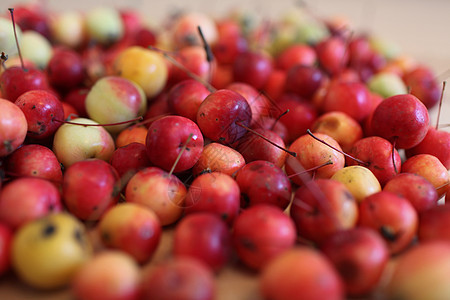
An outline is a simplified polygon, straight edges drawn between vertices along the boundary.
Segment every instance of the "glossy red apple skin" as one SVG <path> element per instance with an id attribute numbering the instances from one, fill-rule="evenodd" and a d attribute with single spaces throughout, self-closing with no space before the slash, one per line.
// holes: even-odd
<path id="1" fill-rule="evenodd" d="M 417 232 L 418 224 L 418 214 L 410 202 L 406 199 L 400 197 L 393 193 L 385 191 L 382 191 L 366 197 L 359 205 L 359 216 L 358 225 L 364 227 L 369 227 L 379 232 L 386 242 L 389 248 L 390 254 L 397 254 L 408 248 L 411 244 Z"/>
<path id="2" fill-rule="evenodd" d="M 336 111 L 340 111 L 345 113 L 357 121 L 360 122 L 369 116 L 371 109 L 371 104 L 369 91 L 363 83 L 355 82 L 336 81 L 329 84 L 328 90 L 323 100 L 322 106 L 322 110 L 326 112 Z"/>
<path id="3" fill-rule="evenodd" d="M 241 196 L 241 207 L 246 208 L 258 204 L 269 204 L 277 206 L 281 209 L 285 209 L 289 205 L 291 198 L 291 184 L 288 178 L 281 168 L 269 162 L 260 160 L 248 163 L 239 170 L 236 175 L 236 181 L 239 185 Z"/>
<path id="4" fill-rule="evenodd" d="M 325 241 L 329 236 L 338 231 L 355 227 L 358 219 L 358 208 L 356 200 L 345 185 L 335 180 L 327 179 L 316 179 L 299 188 L 295 193 L 290 212 L 290 214 L 295 223 L 299 236 L 319 244 Z"/>
<path id="5" fill-rule="evenodd" d="M 264 160 L 272 163 L 281 168 L 284 166 L 287 154 L 285 150 L 281 150 L 286 148 L 284 142 L 280 136 L 273 131 L 266 129 L 262 128 L 258 128 L 254 130 L 256 132 L 280 147 L 276 147 L 264 139 L 252 132 L 247 132 L 239 141 L 236 148 L 243 156 L 247 163 L 259 160 Z M 278 148 L 281 147 L 282 149 Z"/>
<path id="6" fill-rule="evenodd" d="M 58 185 L 58 184 L 62 183 L 63 175 L 60 164 L 55 155 L 49 148 L 36 144 L 29 144 L 21 147 L 12 153 L 8 158 L 6 165 L 7 171 L 17 176 L 33 176 L 49 180 Z"/>
<path id="7" fill-rule="evenodd" d="M 395 141 L 396 148 L 401 149 L 408 149 L 418 145 L 425 137 L 427 133 L 429 125 L 429 117 L 427 109 L 416 97 L 410 94 L 402 94 L 389 97 L 382 101 L 377 107 L 373 113 L 371 124 L 371 129 L 375 135 L 383 137 L 393 143 Z"/>
<path id="8" fill-rule="evenodd" d="M 279 98 L 277 102 L 277 106 L 279 113 L 285 112 L 289 108 L 289 112 L 280 119 L 280 122 L 284 124 L 288 130 L 288 134 L 287 143 L 292 143 L 299 137 L 305 134 L 307 129 L 311 128 L 318 115 L 317 111 L 313 105 L 303 100 L 299 97 L 295 95 L 291 94 L 284 94 Z"/>
<path id="9" fill-rule="evenodd" d="M 49 84 L 46 75 L 41 71 L 35 68 L 28 68 L 24 70 L 21 67 L 15 66 L 9 68 L 3 72 L 0 76 L 0 90 L 3 98 L 7 99 L 13 102 L 21 95 L 27 91 L 36 90 L 45 90 L 49 89 Z"/>
<path id="10" fill-rule="evenodd" d="M 56 186 L 49 181 L 40 178 L 22 177 L 12 181 L 3 187 L 0 193 L 0 221 L 6 224 L 11 228 L 16 229 L 28 222 L 37 219 L 53 212 L 60 212 L 63 208 L 60 193 Z"/>
<path id="11" fill-rule="evenodd" d="M 125 194 L 127 202 L 135 203 L 143 205 L 149 208 L 155 212 L 163 226 L 175 223 L 182 216 L 186 192 L 186 188 L 182 182 L 174 175 L 169 175 L 169 173 L 157 167 L 148 167 L 137 172 L 129 181 L 126 187 Z"/>
<path id="12" fill-rule="evenodd" d="M 95 221 L 99 219 L 107 209 L 116 204 L 119 198 L 120 187 L 118 186 L 119 176 L 117 172 L 111 165 L 100 159 L 88 159 L 75 163 L 67 168 L 64 175 L 63 190 L 63 196 L 64 202 L 70 212 L 82 220 L 91 221 Z"/>
<path id="13" fill-rule="evenodd" d="M 11 153 L 19 147 L 25 140 L 27 134 L 28 124 L 25 116 L 21 109 L 14 104 L 10 101 L 2 98 L 0 98 L 0 116 L 1 114 L 0 123 L 0 157 L 4 157 Z"/>
<path id="14" fill-rule="evenodd" d="M 347 294 L 353 296 L 362 296 L 370 294 L 377 286 L 381 278 L 390 257 L 389 251 L 387 245 L 378 233 L 368 228 L 356 228 L 337 232 L 331 236 L 321 244 L 320 249 L 331 261 L 341 276 L 344 282 Z"/>
<path id="15" fill-rule="evenodd" d="M 226 145 L 228 144 L 232 144 L 237 141 L 246 133 L 247 130 L 235 124 L 239 122 L 248 127 L 250 126 L 252 115 L 250 106 L 245 98 L 236 92 L 230 90 L 222 89 L 212 93 L 202 102 L 197 113 L 197 123 L 204 136 L 212 140 Z"/>
<path id="16" fill-rule="evenodd" d="M 238 55 L 234 61 L 233 66 L 233 71 L 234 81 L 243 82 L 247 83 L 258 89 L 262 88 L 268 79 L 273 68 L 273 63 L 270 57 L 265 54 L 257 52 L 248 51 L 242 53 Z"/>
<path id="17" fill-rule="evenodd" d="M 64 112 L 63 107 L 59 99 L 51 92 L 44 90 L 32 90 L 25 93 L 18 97 L 15 103 L 24 113 L 28 124 L 28 131 L 27 136 L 37 139 L 43 139 L 52 136 L 61 125 L 64 118 Z"/>
<path id="18" fill-rule="evenodd" d="M 194 122 L 187 118 L 179 116 L 167 116 L 153 122 L 149 127 L 146 141 L 147 153 L 151 163 L 167 171 L 170 171 L 183 147 L 187 141 L 186 151 L 183 152 L 173 172 L 179 172 L 184 171 L 193 167 L 200 157 L 203 150 L 204 141 L 203 136 L 198 126 Z M 192 135 L 189 141 L 190 134 Z"/>
<path id="19" fill-rule="evenodd" d="M 406 150 L 407 157 L 411 157 L 418 154 L 430 154 L 437 157 L 447 169 L 450 169 L 450 132 L 441 130 L 436 130 L 434 127 L 430 126 L 426 135 L 424 139 L 416 146 L 412 148 Z"/>
<path id="20" fill-rule="evenodd" d="M 440 199 L 450 188 L 450 175 L 448 171 L 438 158 L 432 155 L 428 154 L 419 154 L 407 159 L 402 166 L 402 172 L 412 173 L 420 175 L 426 179 L 437 189 L 438 199 Z"/>
<path id="21" fill-rule="evenodd" d="M 335 269 L 327 258 L 319 252 L 308 247 L 296 247 L 283 253 L 274 259 L 263 269 L 259 283 L 259 288 L 264 298 L 276 300 L 298 299 L 300 297 L 303 299 L 317 299 L 340 300 L 345 299 L 345 292 L 343 283 Z"/>
<path id="22" fill-rule="evenodd" d="M 288 47 L 279 54 L 276 58 L 276 67 L 282 69 L 286 71 L 295 65 L 311 66 L 315 63 L 317 59 L 317 55 L 315 51 L 311 46 L 304 44 L 295 44 Z"/>
<path id="23" fill-rule="evenodd" d="M 54 87 L 62 90 L 67 91 L 79 86 L 81 84 L 85 77 L 84 63 L 80 54 L 73 50 L 64 48 L 66 49 L 59 49 L 58 51 L 54 51 L 52 57 L 48 63 L 46 69 L 50 84 Z"/>
<path id="24" fill-rule="evenodd" d="M 394 168 L 394 164 L 392 160 L 392 144 L 388 141 L 380 137 L 373 136 L 364 138 L 356 142 L 350 150 L 349 154 L 356 158 L 357 158 L 366 163 L 364 166 L 371 170 L 378 180 L 382 188 L 387 182 L 401 171 L 401 158 L 397 150 L 394 148 L 394 160 L 396 168 Z M 346 158 L 347 165 L 357 165 L 359 163 L 350 158 Z"/>
<path id="25" fill-rule="evenodd" d="M 240 259 L 249 267 L 256 270 L 261 270 L 273 259 L 285 251 L 290 250 L 294 245 L 297 237 L 295 226 L 292 220 L 279 208 L 275 206 L 266 204 L 258 204 L 244 210 L 236 219 L 233 225 L 233 230 L 232 234 L 233 244 Z"/>
<path id="26" fill-rule="evenodd" d="M 209 213 L 199 213 L 187 215 L 177 225 L 175 229 L 174 236 L 173 253 L 175 257 L 185 256 L 194 258 L 203 262 L 216 272 L 222 269 L 228 262 L 231 256 L 231 235 L 227 224 L 219 216 Z"/>
<path id="27" fill-rule="evenodd" d="M 305 134 L 294 141 L 289 148 L 289 151 L 297 152 L 297 157 L 287 156 L 285 167 L 286 172 L 289 176 L 302 172 L 302 167 L 306 170 L 319 166 L 331 161 L 333 163 L 322 167 L 310 173 L 316 178 L 322 178 L 326 179 L 331 177 L 338 170 L 343 168 L 345 164 L 345 160 L 344 155 L 324 144 L 316 140 L 308 134 Z M 332 138 L 325 134 L 318 133 L 314 135 L 340 151 L 341 149 L 338 143 Z M 304 184 L 304 178 L 301 174 L 290 177 L 292 181 L 298 185 Z"/>
<path id="28" fill-rule="evenodd" d="M 168 93 L 167 98 L 168 104 L 171 110 L 176 114 L 190 119 L 195 122 L 196 121 L 197 113 L 199 107 L 203 101 L 210 93 L 206 87 L 199 82 L 192 79 L 181 81 L 172 87 Z"/>
<path id="29" fill-rule="evenodd" d="M 208 212 L 216 214 L 229 224 L 232 224 L 239 212 L 240 206 L 240 191 L 239 186 L 235 180 L 231 176 L 218 172 L 213 172 L 211 173 L 205 173 L 195 178 L 188 190 L 185 201 L 185 213 L 188 214 L 202 212 Z"/>
<path id="30" fill-rule="evenodd" d="M 432 184 L 427 180 L 423 177 L 419 175 L 411 173 L 402 173 L 397 175 L 387 182 L 383 189 L 384 191 L 388 191 L 396 194 L 409 200 L 418 213 L 423 212 L 436 206 L 437 205 L 438 195 L 436 190 Z"/>

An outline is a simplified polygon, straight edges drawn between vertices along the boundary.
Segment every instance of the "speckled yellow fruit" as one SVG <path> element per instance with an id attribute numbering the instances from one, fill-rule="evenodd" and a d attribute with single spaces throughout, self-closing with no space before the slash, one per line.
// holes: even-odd
<path id="1" fill-rule="evenodd" d="M 160 93 L 166 84 L 168 75 L 168 69 L 165 61 L 161 54 L 151 50 L 136 46 L 134 46 L 122 51 L 114 63 L 114 74 L 133 81 L 139 85 L 144 91 L 146 96 L 149 98 L 153 97 Z"/>
<path id="2" fill-rule="evenodd" d="M 74 217 L 66 213 L 53 214 L 26 224 L 17 231 L 13 239 L 11 255 L 12 265 L 14 270 L 23 281 L 33 287 L 40 289 L 54 289 L 67 285 L 84 262 L 85 263 L 91 256 L 92 252 L 92 248 L 87 238 L 84 225 Z"/>
<path id="3" fill-rule="evenodd" d="M 339 181 L 345 185 L 349 190 L 358 202 L 362 201 L 368 196 L 377 192 L 381 191 L 381 187 L 379 182 L 372 172 L 368 169 L 364 167 L 360 166 L 348 166 L 337 171 L 331 178 L 332 179 Z"/>

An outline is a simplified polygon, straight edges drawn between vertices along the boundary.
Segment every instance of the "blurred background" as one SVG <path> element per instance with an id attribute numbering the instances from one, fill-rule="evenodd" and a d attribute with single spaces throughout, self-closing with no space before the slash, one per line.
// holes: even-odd
<path id="1" fill-rule="evenodd" d="M 298 5 L 305 6 L 313 15 L 321 18 L 342 17 L 346 18 L 356 33 L 363 31 L 368 32 L 398 47 L 400 52 L 409 55 L 432 69 L 441 81 L 450 78 L 450 40 L 449 36 L 450 22 L 449 14 L 450 10 L 450 1 L 445 0 L 292 0 L 261 1 L 257 0 L 191 0 L 187 1 L 177 0 L 166 0 L 162 1 L 148 0 L 130 0 L 126 1 L 116 0 L 40 0 L 52 11 L 86 11 L 98 6 L 110 6 L 118 8 L 130 8 L 138 11 L 152 26 L 157 28 L 171 14 L 182 11 L 191 11 L 207 13 L 215 18 L 220 18 L 235 10 L 245 11 L 262 20 L 269 20 L 278 19 Z M 444 122 L 450 123 L 450 97 L 447 92 L 442 118 Z M 7 8 L 27 0 L 2 0 L 0 6 L 4 14 L 8 13 Z"/>

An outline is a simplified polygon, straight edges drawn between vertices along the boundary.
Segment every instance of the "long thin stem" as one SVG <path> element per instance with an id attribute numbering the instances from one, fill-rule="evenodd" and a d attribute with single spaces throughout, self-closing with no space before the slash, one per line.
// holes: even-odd
<path id="1" fill-rule="evenodd" d="M 192 132 L 188 137 L 176 159 L 169 173 L 169 177 L 171 176 L 174 171 L 176 167 L 176 166 L 181 158 L 181 157 L 183 153 L 186 149 L 188 144 L 192 138 L 193 136 Z"/>
<path id="2" fill-rule="evenodd" d="M 21 53 L 20 47 L 18 41 L 18 40 L 15 23 L 14 18 L 14 8 L 8 8 L 8 9 L 10 12 L 13 28 L 16 44 L 18 50 L 18 54 L 20 59 L 22 69 L 26 70 L 25 69 L 25 67 Z"/>
<path id="3" fill-rule="evenodd" d="M 235 122 L 235 124 L 249 131 L 254 134 L 263 139 L 272 145 L 283 151 L 284 151 L 294 157 L 298 156 L 297 155 L 297 153 L 292 151 L 290 151 L 271 141 L 266 137 L 254 130 L 244 125 L 240 122 Z"/>
<path id="4" fill-rule="evenodd" d="M 103 126 L 101 127 L 120 125 L 125 124 L 137 121 L 141 121 L 143 118 L 142 116 L 134 119 L 129 120 L 121 122 L 114 123 L 100 124 L 87 124 L 75 122 L 58 120 L 59 119 L 54 119 L 54 121 L 67 124 L 84 126 L 88 127 L 93 126 Z"/>
<path id="5" fill-rule="evenodd" d="M 439 124 L 440 116 L 443 100 L 444 93 L 446 85 L 446 81 L 443 81 L 442 85 L 442 89 L 439 104 L 437 116 L 437 119 L 435 129 L 438 130 Z"/>
<path id="6" fill-rule="evenodd" d="M 344 155 L 345 156 L 350 158 L 363 165 L 367 166 L 368 164 L 368 163 L 354 157 L 346 153 L 341 150 L 338 149 L 327 143 L 323 140 L 320 139 L 314 135 L 312 133 L 309 129 L 307 129 L 307 133 L 316 140 L 326 145 L 332 149 Z"/>
<path id="7" fill-rule="evenodd" d="M 292 174 L 287 177 L 289 178 L 294 177 L 300 175 L 302 173 L 314 171 L 322 167 L 333 164 L 334 163 L 330 160 L 318 166 L 313 167 L 309 169 L 304 169 L 306 170 L 302 171 L 299 173 Z"/>

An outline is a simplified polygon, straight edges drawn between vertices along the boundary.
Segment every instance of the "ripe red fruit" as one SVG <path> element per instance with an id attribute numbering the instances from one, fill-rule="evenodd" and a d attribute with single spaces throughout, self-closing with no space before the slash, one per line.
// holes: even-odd
<path id="1" fill-rule="evenodd" d="M 234 81 L 242 82 L 247 83 L 251 85 L 257 89 L 261 89 L 267 81 L 271 73 L 273 68 L 271 58 L 263 53 L 247 51 L 239 54 L 235 59 L 233 65 L 233 71 Z"/>
<path id="2" fill-rule="evenodd" d="M 427 109 L 416 97 L 410 94 L 403 94 L 389 97 L 384 100 L 378 105 L 373 114 L 371 124 L 371 129 L 373 133 L 386 139 L 395 144 L 396 148 L 403 149 L 411 148 L 419 144 L 424 138 L 427 133 L 429 125 L 429 117 Z"/>
<path id="3" fill-rule="evenodd" d="M 173 249 L 175 257 L 185 256 L 194 258 L 203 262 L 215 271 L 219 271 L 229 260 L 231 253 L 231 236 L 227 224 L 218 216 L 214 214 L 198 212 L 200 213 L 187 215 L 176 226 L 174 234 L 174 244 Z"/>
<path id="4" fill-rule="evenodd" d="M 389 251 L 386 244 L 379 234 L 375 231 L 367 228 L 356 228 L 337 232 L 331 236 L 321 245 L 320 249 L 331 261 L 339 273 L 344 282 L 346 291 L 350 296 L 363 296 L 368 294 L 374 290 L 379 282 L 389 259 Z"/>
<path id="5" fill-rule="evenodd" d="M 390 192 L 382 191 L 371 195 L 361 202 L 359 208 L 359 218 L 358 225 L 364 227 L 368 227 L 378 231 L 387 243 L 391 254 L 396 254 L 406 249 L 412 242 L 417 232 L 418 224 L 418 214 L 412 205 L 408 200 Z"/>
<path id="6" fill-rule="evenodd" d="M 236 219 L 233 225 L 233 244 L 240 259 L 249 267 L 257 270 L 261 269 L 280 254 L 294 246 L 297 237 L 295 226 L 292 220 L 280 209 L 272 205 L 262 204 L 257 204 L 243 211 Z"/>
<path id="7" fill-rule="evenodd" d="M 73 214 L 82 220 L 98 220 L 108 208 L 116 204 L 119 198 L 120 188 L 118 185 L 119 179 L 117 171 L 109 164 L 99 159 L 88 159 L 72 164 L 65 172 L 63 186 L 63 198 L 68 210 Z"/>
<path id="8" fill-rule="evenodd" d="M 179 116 L 167 116 L 153 122 L 149 128 L 146 140 L 147 153 L 151 163 L 167 171 L 170 171 L 184 146 L 187 150 L 182 153 L 180 158 L 173 171 L 178 172 L 184 171 L 193 167 L 200 157 L 203 150 L 203 136 L 196 123 L 187 118 Z"/>
<path id="9" fill-rule="evenodd" d="M 344 184 L 335 180 L 327 179 L 317 179 L 306 184 L 299 188 L 295 193 L 290 212 L 290 214 L 294 221 L 299 235 L 307 239 L 319 244 L 323 242 L 332 234 L 340 230 L 353 228 L 356 224 L 358 217 L 358 207 L 355 199 Z"/>
<path id="10" fill-rule="evenodd" d="M 64 111 L 61 101 L 52 93 L 45 90 L 32 90 L 25 93 L 18 97 L 15 103 L 23 112 L 27 120 L 28 126 L 28 131 L 27 136 L 38 139 L 43 139 L 49 137 L 55 133 L 57 129 L 61 126 L 64 119 Z"/>
<path id="11" fill-rule="evenodd" d="M 0 76 L 0 90 L 3 98 L 7 99 L 13 102 L 21 95 L 27 91 L 36 90 L 45 90 L 49 89 L 49 85 L 48 80 L 46 74 L 39 70 L 35 68 L 31 68 L 23 69 L 22 67 L 14 66 L 16 67 L 11 67 L 2 72 Z"/>
<path id="12" fill-rule="evenodd" d="M 239 170 L 236 175 L 236 181 L 239 186 L 241 194 L 241 207 L 246 208 L 258 204 L 269 204 L 277 206 L 282 209 L 284 209 L 289 205 L 291 198 L 291 185 L 289 179 L 281 168 L 267 161 L 258 160 L 248 163 Z"/>
<path id="13" fill-rule="evenodd" d="M 224 89 L 212 93 L 202 102 L 197 113 L 197 123 L 204 135 L 211 140 L 225 144 L 232 144 L 241 138 L 246 132 L 247 130 L 235 124 L 238 122 L 248 127 L 252 120 L 252 114 L 250 106 L 244 97 L 236 92 Z"/>

